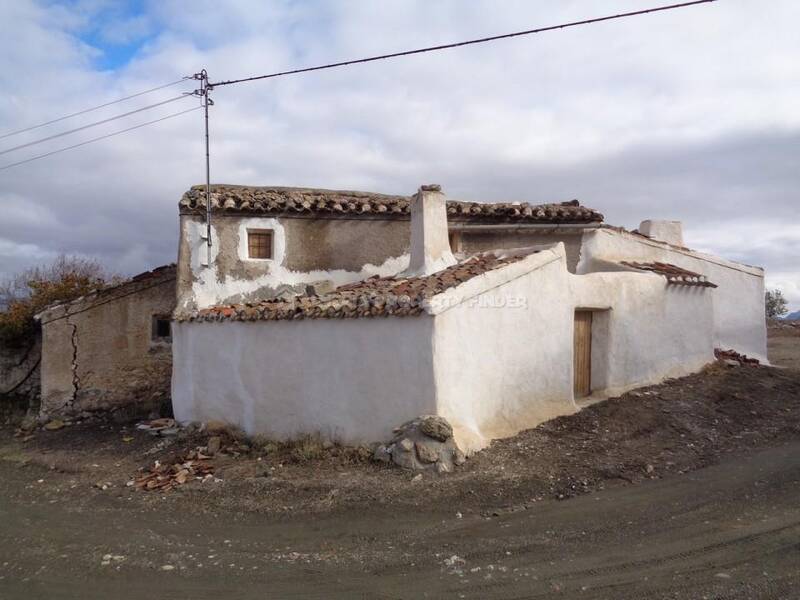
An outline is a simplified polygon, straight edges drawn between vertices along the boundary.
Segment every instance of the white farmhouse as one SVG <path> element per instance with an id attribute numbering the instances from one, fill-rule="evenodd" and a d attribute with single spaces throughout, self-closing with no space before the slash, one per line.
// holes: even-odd
<path id="1" fill-rule="evenodd" d="M 714 348 L 732 349 L 766 360 L 763 270 L 686 249 L 679 222 L 644 221 L 636 233 L 604 224 L 602 215 L 575 202 L 537 206 L 517 203 L 485 204 L 449 201 L 437 186 L 424 186 L 412 197 L 310 189 L 213 186 L 210 247 L 207 242 L 203 188 L 191 188 L 181 200 L 181 240 L 178 264 L 178 297 L 173 334 L 173 407 L 179 421 L 225 420 L 253 433 L 285 438 L 313 432 L 347 443 L 379 442 L 391 437 L 392 428 L 421 414 L 437 414 L 449 419 L 461 448 L 472 451 L 548 419 L 577 411 L 581 397 L 614 395 L 632 387 L 694 372 L 714 359 Z"/>

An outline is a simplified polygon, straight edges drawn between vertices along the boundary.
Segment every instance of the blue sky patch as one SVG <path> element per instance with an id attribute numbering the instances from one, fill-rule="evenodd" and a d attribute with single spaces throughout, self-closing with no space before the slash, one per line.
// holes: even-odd
<path id="1" fill-rule="evenodd" d="M 147 43 L 156 37 L 158 32 L 147 12 L 145 4 L 142 0 L 130 0 L 126 2 L 116 2 L 90 10 L 83 15 L 86 19 L 85 25 L 76 32 L 77 38 L 101 52 L 94 61 L 96 68 L 103 70 L 117 70 L 128 64 Z M 70 3 L 76 8 L 81 9 L 74 3 Z"/>

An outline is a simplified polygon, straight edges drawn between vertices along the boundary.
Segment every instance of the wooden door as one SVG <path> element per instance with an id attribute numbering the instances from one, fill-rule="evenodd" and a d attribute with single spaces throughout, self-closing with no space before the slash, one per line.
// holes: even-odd
<path id="1" fill-rule="evenodd" d="M 592 311 L 576 311 L 574 322 L 574 394 L 576 398 L 590 395 L 591 391 L 591 350 L 592 328 Z"/>

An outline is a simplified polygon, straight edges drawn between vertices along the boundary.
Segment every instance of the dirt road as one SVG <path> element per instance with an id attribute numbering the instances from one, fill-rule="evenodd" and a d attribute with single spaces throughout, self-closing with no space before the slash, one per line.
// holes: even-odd
<path id="1" fill-rule="evenodd" d="M 524 511 L 493 517 L 460 517 L 454 512 L 396 512 L 385 508 L 324 516 L 277 519 L 264 515 L 211 514 L 129 510 L 127 500 L 100 496 L 88 509 L 75 510 L 66 502 L 36 493 L 38 480 L 49 475 L 41 468 L 22 468 L 0 461 L 0 478 L 6 491 L 0 495 L 0 597 L 5 598 L 425 598 L 800 598 L 800 442 L 742 456 L 731 456 L 720 465 L 635 486 L 618 487 L 564 501 L 546 500 Z"/>

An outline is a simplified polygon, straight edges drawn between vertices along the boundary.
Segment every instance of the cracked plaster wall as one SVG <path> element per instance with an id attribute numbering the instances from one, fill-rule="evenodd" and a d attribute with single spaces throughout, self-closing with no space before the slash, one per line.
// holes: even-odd
<path id="1" fill-rule="evenodd" d="M 171 344 L 152 340 L 152 319 L 154 315 L 170 316 L 175 304 L 174 278 L 142 284 L 141 289 L 114 299 L 92 298 L 55 309 L 42 318 L 42 399 L 41 412 L 48 415 L 73 413 L 88 410 L 111 409 L 134 404 L 145 410 L 156 407 L 169 395 L 172 361 Z"/>
<path id="2" fill-rule="evenodd" d="M 263 217 L 227 213 L 212 215 L 212 242 L 210 258 L 205 239 L 206 225 L 203 217 L 189 214 L 181 215 L 178 267 L 178 311 L 224 304 L 239 303 L 278 296 L 283 293 L 302 293 L 309 283 L 323 290 L 376 275 L 387 276 L 405 270 L 409 263 L 410 223 L 409 219 L 364 217 L 342 218 Z M 497 248 L 514 248 L 561 241 L 565 243 L 570 271 L 578 264 L 582 234 L 513 229 L 509 230 L 466 231 L 461 234 L 461 251 L 472 253 Z M 249 259 L 247 255 L 247 229 L 271 229 L 274 237 L 273 259 Z"/>
<path id="3" fill-rule="evenodd" d="M 348 219 L 313 219 L 286 217 L 271 218 L 222 214 L 212 216 L 212 243 L 210 254 L 205 240 L 206 226 L 202 217 L 182 214 L 178 264 L 178 311 L 221 304 L 244 302 L 273 297 L 285 293 L 302 293 L 309 284 L 323 290 L 374 275 L 390 275 L 404 269 L 408 264 L 409 224 L 408 220 Z M 247 229 L 270 229 L 273 233 L 273 255 L 271 259 L 250 259 L 247 255 Z"/>

